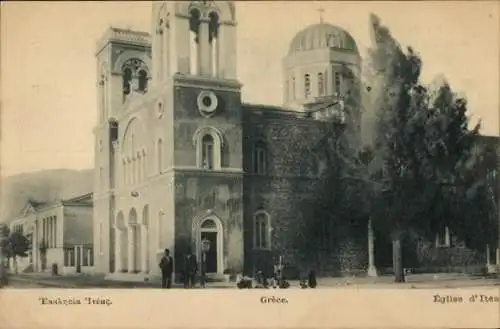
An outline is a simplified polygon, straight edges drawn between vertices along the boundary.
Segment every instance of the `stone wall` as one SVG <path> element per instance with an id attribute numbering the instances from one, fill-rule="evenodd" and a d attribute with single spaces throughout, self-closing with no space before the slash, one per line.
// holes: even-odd
<path id="1" fill-rule="evenodd" d="M 221 167 L 226 168 L 241 168 L 242 158 L 242 142 L 243 138 L 242 131 L 240 94 L 238 89 L 232 90 L 214 90 L 218 103 L 218 105 L 213 115 L 209 117 L 203 117 L 198 109 L 197 99 L 199 94 L 204 88 L 196 86 L 190 87 L 175 87 L 174 116 L 174 125 L 175 139 L 174 143 L 175 155 L 175 167 L 194 167 L 197 165 L 196 160 L 196 150 L 193 141 L 193 137 L 197 129 L 207 127 L 212 127 L 220 131 L 223 137 L 223 147 L 221 151 Z"/>
<path id="2" fill-rule="evenodd" d="M 213 216 L 219 219 L 222 223 L 224 235 L 223 268 L 241 272 L 243 265 L 243 212 L 241 184 L 241 177 L 237 174 L 232 175 L 226 174 L 212 174 L 208 172 L 204 174 L 184 172 L 176 174 L 175 215 L 175 259 L 179 272 L 182 268 L 183 257 L 189 250 L 196 255 L 196 237 L 193 233 L 195 221 L 202 221 Z"/>
<path id="3" fill-rule="evenodd" d="M 322 153 L 321 139 L 325 136 L 322 124 L 311 119 L 303 119 L 272 116 L 271 112 L 249 110 L 244 119 L 244 166 L 246 174 L 244 182 L 245 226 L 245 272 L 252 275 L 257 269 L 269 273 L 281 254 L 286 265 L 303 275 L 311 268 L 328 275 L 356 272 L 365 269 L 367 261 L 366 242 L 361 242 L 354 238 L 348 238 L 339 234 L 332 243 L 333 253 L 331 250 L 319 255 L 317 250 L 311 250 L 303 241 L 304 225 L 314 217 L 321 177 L 321 173 L 324 166 L 326 154 Z M 253 250 L 254 213 L 264 209 L 271 217 L 271 250 Z M 264 143 L 267 156 L 266 173 L 262 175 L 253 174 L 252 152 L 255 143 Z M 346 223 L 346 228 L 351 224 Z"/>
<path id="4" fill-rule="evenodd" d="M 464 244 L 455 242 L 449 247 L 436 247 L 433 243 L 426 241 L 422 241 L 416 245 L 416 252 L 419 268 L 420 271 L 429 272 L 469 272 L 474 271 L 481 267 L 485 266 L 486 262 L 486 255 L 478 251 L 467 248 Z"/>

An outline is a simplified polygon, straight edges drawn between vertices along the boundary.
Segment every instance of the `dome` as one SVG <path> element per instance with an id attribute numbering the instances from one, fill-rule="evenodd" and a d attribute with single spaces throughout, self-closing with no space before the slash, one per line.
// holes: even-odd
<path id="1" fill-rule="evenodd" d="M 341 28 L 327 23 L 317 23 L 309 26 L 297 33 L 290 43 L 289 52 L 288 54 L 291 55 L 299 52 L 317 49 L 336 48 L 350 51 L 354 53 L 358 52 L 357 46 L 353 37 L 348 32 Z"/>

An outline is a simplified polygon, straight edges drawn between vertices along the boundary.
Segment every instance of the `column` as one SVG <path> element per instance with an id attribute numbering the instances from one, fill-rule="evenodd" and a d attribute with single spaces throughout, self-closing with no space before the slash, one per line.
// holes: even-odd
<path id="1" fill-rule="evenodd" d="M 201 40 L 198 37 L 196 33 L 190 30 L 189 35 L 189 43 L 190 47 L 189 52 L 189 60 L 190 72 L 193 76 L 199 74 L 199 66 L 200 44 Z M 198 42 L 196 42 L 196 39 L 198 39 Z"/>
<path id="2" fill-rule="evenodd" d="M 50 217 L 50 236 L 51 246 L 53 249 L 54 245 L 54 217 Z"/>
<path id="3" fill-rule="evenodd" d="M 149 272 L 149 247 L 148 226 L 146 225 L 142 225 L 140 226 L 141 230 L 141 237 L 142 235 L 141 242 L 142 243 L 141 250 L 141 272 L 148 274 Z"/>
<path id="4" fill-rule="evenodd" d="M 44 244 L 47 242 L 46 239 L 46 218 L 43 218 L 42 221 L 42 240 Z"/>
<path id="5" fill-rule="evenodd" d="M 57 216 L 55 216 L 54 219 L 54 229 L 53 227 L 54 235 L 54 246 L 56 249 L 57 245 Z"/>
<path id="6" fill-rule="evenodd" d="M 52 228 L 53 224 L 53 218 L 51 217 L 49 217 L 48 222 L 48 236 L 49 248 L 52 248 L 53 246 L 53 232 Z"/>
<path id="7" fill-rule="evenodd" d="M 136 228 L 132 225 L 129 225 L 127 230 L 128 238 L 128 272 L 131 273 L 134 271 L 135 258 L 134 247 L 134 243 L 135 238 L 134 233 L 134 228 Z"/>
<path id="8" fill-rule="evenodd" d="M 46 218 L 46 239 L 45 241 L 47 245 L 47 248 L 49 248 L 51 247 L 50 242 L 50 217 L 48 218 Z"/>
<path id="9" fill-rule="evenodd" d="M 218 45 L 218 58 L 217 73 L 216 71 L 217 77 L 224 78 L 226 77 L 225 66 L 225 57 L 227 49 L 225 43 L 226 42 L 225 37 L 225 30 L 227 29 L 227 25 L 221 24 L 219 26 L 217 41 Z"/>
<path id="10" fill-rule="evenodd" d="M 39 240 L 39 228 L 38 219 L 35 219 L 34 224 L 35 225 L 33 237 L 33 266 L 35 271 L 37 271 L 38 265 L 38 260 L 39 254 L 38 256 Z"/>
<path id="11" fill-rule="evenodd" d="M 54 247 L 53 243 L 54 241 L 53 232 L 53 228 L 54 224 L 53 217 L 50 217 L 49 222 L 49 227 L 50 241 L 50 245 L 52 249 Z"/>
<path id="12" fill-rule="evenodd" d="M 79 249 L 80 253 L 80 266 L 83 267 L 84 265 L 84 261 L 83 263 L 84 257 L 83 257 L 84 255 L 84 249 L 85 249 L 83 245 L 81 245 Z"/>
<path id="13" fill-rule="evenodd" d="M 122 231 L 118 227 L 114 227 L 115 233 L 115 272 L 121 272 L 123 269 L 122 259 L 121 242 L 121 235 Z"/>
<path id="14" fill-rule="evenodd" d="M 211 52 L 209 40 L 209 27 L 207 22 L 202 22 L 199 27 L 199 47 L 200 58 L 198 59 L 200 66 L 199 74 L 204 75 L 211 75 L 211 58 L 210 54 Z"/>
<path id="15" fill-rule="evenodd" d="M 48 244 L 49 248 L 52 248 L 52 217 L 49 217 L 48 220 Z"/>
<path id="16" fill-rule="evenodd" d="M 371 217 L 368 222 L 368 270 L 367 272 L 368 276 L 372 277 L 376 277 L 377 276 L 377 272 L 375 264 L 374 251 L 374 236 Z"/>

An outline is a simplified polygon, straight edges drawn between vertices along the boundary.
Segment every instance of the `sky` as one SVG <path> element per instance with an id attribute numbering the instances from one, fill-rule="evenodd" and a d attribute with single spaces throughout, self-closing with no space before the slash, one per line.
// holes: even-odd
<path id="1" fill-rule="evenodd" d="M 1 124 L 2 136 L 0 159 L 2 176 L 54 168 L 84 169 L 93 167 L 94 142 L 92 132 L 97 116 L 95 43 L 109 26 L 122 27 L 150 31 L 151 2 L 18 2 L 2 2 L 1 19 L 1 68 L 0 73 L 2 108 Z M 444 74 L 454 90 L 466 94 L 473 120 L 482 119 L 482 134 L 499 135 L 499 115 L 500 27 L 499 23 L 500 1 L 394 2 L 347 2 L 307 1 L 302 2 L 250 1 L 236 3 L 238 47 L 238 76 L 243 85 L 242 101 L 253 103 L 280 105 L 282 101 L 282 81 L 281 62 L 294 35 L 306 26 L 320 21 L 319 8 L 324 9 L 324 21 L 344 28 L 355 38 L 363 56 L 370 45 L 369 14 L 376 13 L 402 45 L 412 45 L 420 54 L 423 61 L 422 81 L 429 82 L 437 75 Z"/>

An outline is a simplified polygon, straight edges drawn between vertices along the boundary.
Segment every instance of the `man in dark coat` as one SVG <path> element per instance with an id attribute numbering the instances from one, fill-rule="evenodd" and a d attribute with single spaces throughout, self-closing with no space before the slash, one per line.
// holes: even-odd
<path id="1" fill-rule="evenodd" d="M 165 249 L 164 254 L 161 259 L 159 266 L 161 270 L 162 276 L 162 288 L 171 288 L 172 280 L 172 275 L 174 267 L 173 264 L 173 259 L 170 255 L 170 253 L 169 249 Z"/>
<path id="2" fill-rule="evenodd" d="M 196 256 L 189 252 L 185 258 L 184 261 L 184 287 L 187 288 L 191 288 L 194 286 L 195 278 L 197 271 L 197 265 L 198 267 Z"/>

